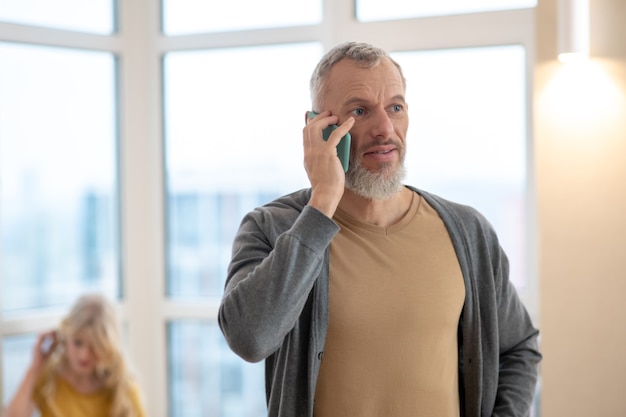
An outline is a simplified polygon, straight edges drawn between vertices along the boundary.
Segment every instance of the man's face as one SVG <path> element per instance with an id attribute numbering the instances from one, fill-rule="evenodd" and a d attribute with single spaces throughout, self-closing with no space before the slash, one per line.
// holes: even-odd
<path id="1" fill-rule="evenodd" d="M 339 124 L 351 116 L 355 118 L 355 123 L 350 132 L 352 140 L 350 167 L 346 177 L 347 188 L 371 189 L 376 187 L 376 182 L 393 182 L 396 187 L 404 172 L 403 164 L 406 151 L 405 140 L 408 127 L 408 111 L 405 99 L 405 87 L 399 71 L 390 60 L 385 59 L 378 65 L 372 68 L 362 68 L 351 60 L 345 59 L 332 66 L 320 98 L 320 110 L 328 110 L 339 117 Z"/>

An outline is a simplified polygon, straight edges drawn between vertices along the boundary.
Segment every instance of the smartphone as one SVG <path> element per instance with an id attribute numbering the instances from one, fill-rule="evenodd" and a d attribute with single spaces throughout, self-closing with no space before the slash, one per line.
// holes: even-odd
<path id="1" fill-rule="evenodd" d="M 56 346 L 57 340 L 56 332 L 55 332 L 45 337 L 41 344 L 40 348 L 42 353 L 45 355 L 49 354 Z"/>
<path id="2" fill-rule="evenodd" d="M 344 172 L 347 172 L 349 165 L 351 138 L 349 131 L 341 139 L 337 147 L 337 154 L 341 162 Z M 327 141 L 330 135 L 338 126 L 336 125 L 330 125 L 322 131 L 323 140 Z M 307 114 L 310 120 L 319 114 L 311 111 Z"/>

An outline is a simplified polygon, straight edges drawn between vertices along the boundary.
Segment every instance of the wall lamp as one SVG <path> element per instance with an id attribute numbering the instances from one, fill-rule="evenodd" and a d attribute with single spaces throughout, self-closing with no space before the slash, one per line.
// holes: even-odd
<path id="1" fill-rule="evenodd" d="M 559 61 L 566 63 L 586 60 L 589 55 L 589 36 L 590 32 L 589 13 L 589 0 L 558 0 L 558 57 Z"/>

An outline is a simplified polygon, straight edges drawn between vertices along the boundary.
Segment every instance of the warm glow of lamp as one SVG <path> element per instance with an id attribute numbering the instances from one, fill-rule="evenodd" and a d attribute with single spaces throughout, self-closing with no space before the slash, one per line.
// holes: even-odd
<path id="1" fill-rule="evenodd" d="M 588 59 L 589 51 L 589 0 L 558 0 L 558 57 L 561 62 L 566 63 L 584 60 Z"/>

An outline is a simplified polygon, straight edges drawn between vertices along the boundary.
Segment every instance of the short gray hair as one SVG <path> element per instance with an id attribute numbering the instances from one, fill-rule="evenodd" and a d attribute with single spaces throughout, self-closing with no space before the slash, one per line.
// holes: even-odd
<path id="1" fill-rule="evenodd" d="M 407 85 L 401 68 L 399 64 L 391 58 L 385 50 L 366 43 L 356 42 L 345 42 L 334 47 L 324 55 L 314 70 L 310 82 L 310 91 L 312 103 L 314 107 L 318 107 L 318 100 L 323 88 L 325 82 L 330 72 L 332 66 L 343 59 L 349 59 L 355 62 L 359 65 L 365 68 L 371 68 L 377 66 L 383 59 L 387 58 L 395 65 L 399 72 L 404 85 Z M 322 111 L 325 109 L 318 109 L 314 108 L 315 111 Z"/>

